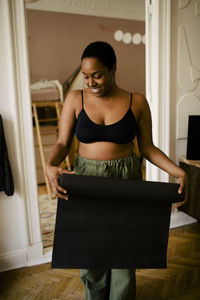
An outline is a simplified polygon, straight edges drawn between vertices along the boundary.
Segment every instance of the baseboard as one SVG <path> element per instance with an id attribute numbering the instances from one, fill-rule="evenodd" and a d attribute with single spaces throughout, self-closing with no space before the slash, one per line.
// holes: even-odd
<path id="1" fill-rule="evenodd" d="M 27 250 L 27 266 L 30 266 L 44 263 L 43 250 L 43 245 L 40 241 L 39 243 L 34 244 L 28 247 Z"/>
<path id="2" fill-rule="evenodd" d="M 27 264 L 27 250 L 25 249 L 21 249 L 23 250 L 19 250 L 0 255 L 0 272 L 6 271 L 10 270 L 15 269 L 26 266 Z"/>
<path id="3" fill-rule="evenodd" d="M 51 262 L 52 260 L 52 254 L 53 248 L 51 247 L 47 248 L 44 249 L 44 254 L 43 258 L 45 262 Z"/>
<path id="4" fill-rule="evenodd" d="M 19 268 L 29 266 L 37 265 L 46 263 L 51 262 L 52 256 L 52 247 L 47 248 L 45 252 L 44 252 L 42 243 L 38 243 L 28 247 L 25 249 L 20 250 L 7 253 L 3 254 L 0 254 L 0 272 L 2 272 Z"/>

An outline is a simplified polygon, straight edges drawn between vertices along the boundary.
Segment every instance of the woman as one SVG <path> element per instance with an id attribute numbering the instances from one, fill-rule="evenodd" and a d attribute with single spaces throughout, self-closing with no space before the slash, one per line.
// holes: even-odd
<path id="1" fill-rule="evenodd" d="M 53 192 L 59 197 L 68 199 L 67 192 L 58 183 L 58 178 L 59 174 L 64 173 L 99 176 L 124 178 L 141 179 L 141 169 L 139 159 L 133 152 L 133 140 L 136 134 L 141 155 L 155 165 L 177 178 L 180 185 L 178 193 L 182 193 L 184 188 L 186 193 L 187 177 L 184 171 L 176 165 L 159 149 L 152 143 L 151 116 L 149 107 L 144 95 L 137 93 L 130 93 L 118 87 L 115 81 L 116 63 L 116 57 L 113 48 L 108 44 L 104 42 L 94 42 L 87 46 L 83 53 L 81 58 L 82 66 L 82 70 L 87 88 L 82 91 L 73 91 L 68 94 L 64 103 L 61 119 L 58 139 L 52 150 L 49 160 L 46 167 L 46 174 L 52 186 Z M 95 299 L 130 300 L 135 298 L 135 270 L 118 270 L 81 270 L 81 278 L 86 290 L 86 299 Z M 69 151 L 74 132 L 80 142 L 79 150 L 79 154 L 75 161 L 74 172 L 70 172 L 59 167 L 60 163 L 64 160 Z"/>

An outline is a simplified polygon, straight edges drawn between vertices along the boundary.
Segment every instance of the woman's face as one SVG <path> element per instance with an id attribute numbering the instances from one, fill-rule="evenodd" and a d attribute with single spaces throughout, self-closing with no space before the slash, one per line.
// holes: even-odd
<path id="1" fill-rule="evenodd" d="M 84 58 L 82 61 L 82 72 L 84 76 L 85 82 L 88 87 L 92 93 L 99 97 L 104 96 L 111 90 L 115 83 L 115 70 L 110 70 L 105 66 L 96 58 L 90 57 L 92 58 Z"/>

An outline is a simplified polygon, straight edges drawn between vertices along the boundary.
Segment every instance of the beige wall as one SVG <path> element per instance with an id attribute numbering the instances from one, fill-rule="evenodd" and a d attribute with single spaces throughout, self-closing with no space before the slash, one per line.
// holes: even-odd
<path id="1" fill-rule="evenodd" d="M 32 83 L 44 78 L 49 80 L 54 79 L 58 79 L 63 83 L 73 71 L 77 68 L 80 63 L 80 57 L 83 50 L 87 44 L 96 40 L 101 40 L 109 42 L 114 48 L 116 52 L 118 64 L 117 65 L 117 73 L 116 78 L 118 83 L 121 87 L 130 91 L 139 91 L 145 94 L 145 46 L 143 42 L 136 46 L 132 42 L 126 45 L 123 41 L 117 42 L 114 38 L 114 32 L 121 29 L 124 33 L 128 32 L 132 34 L 139 33 L 143 36 L 145 32 L 145 25 L 144 21 L 137 21 L 109 18 L 88 16 L 56 12 L 40 11 L 27 9 L 28 39 L 29 43 L 30 75 Z M 104 30 L 102 28 L 103 24 Z"/>

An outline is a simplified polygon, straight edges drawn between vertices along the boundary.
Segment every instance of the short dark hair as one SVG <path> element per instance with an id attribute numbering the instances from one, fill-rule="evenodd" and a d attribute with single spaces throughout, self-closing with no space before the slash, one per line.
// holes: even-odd
<path id="1" fill-rule="evenodd" d="M 106 42 L 101 41 L 97 41 L 89 44 L 84 50 L 81 57 L 81 61 L 85 58 L 93 57 L 97 58 L 100 62 L 110 70 L 113 68 L 116 63 L 116 57 L 115 52 L 111 45 Z"/>

